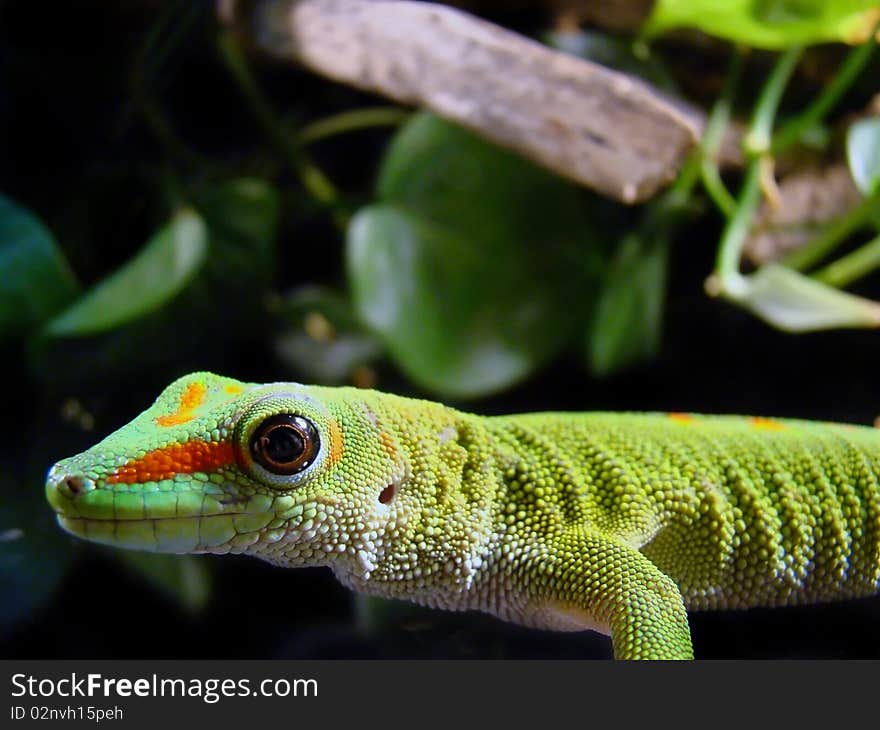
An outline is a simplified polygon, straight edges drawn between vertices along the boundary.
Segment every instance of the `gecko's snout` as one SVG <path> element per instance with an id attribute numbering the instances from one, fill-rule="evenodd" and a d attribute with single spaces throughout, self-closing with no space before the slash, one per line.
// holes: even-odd
<path id="1" fill-rule="evenodd" d="M 70 505 L 71 500 L 95 489 L 95 484 L 93 480 L 84 474 L 61 469 L 56 465 L 48 474 L 45 487 L 48 500 L 57 511 L 62 512 Z"/>

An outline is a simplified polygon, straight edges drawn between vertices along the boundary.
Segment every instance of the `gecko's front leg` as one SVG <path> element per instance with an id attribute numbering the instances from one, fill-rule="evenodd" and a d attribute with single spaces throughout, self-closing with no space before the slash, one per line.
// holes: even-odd
<path id="1" fill-rule="evenodd" d="M 589 628 L 606 627 L 611 633 L 616 659 L 692 659 L 693 653 L 687 616 L 681 593 L 673 581 L 636 549 L 604 536 L 573 530 L 546 541 L 530 554 L 540 554 L 515 573 L 522 575 L 522 588 L 527 596 L 526 602 L 538 624 L 552 621 L 557 627 L 566 622 L 569 628 Z"/>

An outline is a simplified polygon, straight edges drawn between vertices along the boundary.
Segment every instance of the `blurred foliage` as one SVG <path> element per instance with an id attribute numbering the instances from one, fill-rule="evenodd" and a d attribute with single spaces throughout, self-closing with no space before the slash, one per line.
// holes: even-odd
<path id="1" fill-rule="evenodd" d="M 664 240 L 649 240 L 634 234 L 622 240 L 601 286 L 600 294 L 593 318 L 593 327 L 586 330 L 586 355 L 593 372 L 599 375 L 609 375 L 620 368 L 655 356 L 660 346 L 662 312 L 667 271 L 668 248 Z"/>
<path id="2" fill-rule="evenodd" d="M 850 127 L 847 138 L 847 148 L 849 165 L 854 181 L 864 196 L 868 197 L 880 193 L 880 118 L 862 120 L 855 123 Z"/>
<path id="3" fill-rule="evenodd" d="M 122 574 L 139 576 L 185 615 L 209 612 L 223 586 L 211 561 L 108 551 L 71 540 L 56 527 L 42 493 L 42 479 L 51 462 L 89 446 L 140 412 L 172 377 L 197 369 L 214 369 L 246 379 L 282 379 L 373 387 L 464 403 L 535 383 L 551 392 L 553 363 L 575 361 L 579 379 L 612 378 L 662 356 L 672 256 L 686 226 L 699 225 L 717 235 L 719 214 L 698 185 L 700 166 L 714 155 L 698 150 L 670 191 L 638 209 L 611 203 L 426 112 L 411 113 L 305 73 L 251 58 L 212 17 L 212 3 L 173 2 L 63 6 L 49 29 L 34 6 L 15 1 L 0 7 L 0 346 L 9 368 L 0 468 L 0 634 L 35 619 L 62 583 L 90 560 L 118 561 Z M 865 2 L 716 2 L 659 0 L 647 29 L 652 37 L 684 25 L 759 49 L 866 36 Z M 863 317 L 864 301 L 787 267 L 775 266 L 758 271 L 737 303 L 774 322 Z M 549 18 L 524 28 L 561 49 L 644 78 L 673 94 L 693 81 L 665 58 L 662 42 L 612 36 L 594 29 L 545 32 Z M 880 129 L 875 119 L 856 122 L 849 131 L 847 159 L 865 198 L 880 196 Z M 814 132 L 865 106 L 864 95 L 847 98 L 838 117 L 808 112 L 823 86 L 800 78 L 797 93 L 781 108 L 788 120 L 811 116 L 793 138 L 834 139 Z M 743 118 L 751 113 L 767 73 L 768 57 L 754 54 L 736 108 Z M 364 625 L 386 624 L 396 611 L 361 605 Z M 724 73 L 695 67 L 689 73 L 720 89 Z M 861 260 L 849 268 L 865 274 L 879 263 Z M 252 597 L 233 583 L 226 599 Z M 876 215 L 857 230 L 876 232 Z M 283 618 L 288 607 L 267 601 Z M 573 393 L 559 386 L 564 407 Z"/>
<path id="4" fill-rule="evenodd" d="M 391 143 L 379 174 L 378 202 L 360 211 L 348 228 L 347 263 L 354 301 L 361 317 L 384 341 L 390 354 L 407 374 L 428 390 L 442 396 L 473 397 L 495 392 L 523 379 L 559 352 L 584 325 L 602 268 L 601 201 L 587 197 L 575 187 L 513 154 L 501 150 L 427 113 L 409 122 Z"/>
<path id="5" fill-rule="evenodd" d="M 61 308 L 77 293 L 78 287 L 70 269 L 49 230 L 27 210 L 5 197 L 0 195 L 0 289 L 0 336 L 7 338 L 22 335 Z"/>
<path id="6" fill-rule="evenodd" d="M 792 46 L 835 41 L 859 43 L 868 38 L 877 21 L 876 0 L 727 0 L 720 2 L 713 0 L 657 0 L 645 29 L 647 35 L 657 35 L 679 27 L 695 28 L 709 34 L 757 48 L 780 49 Z"/>
<path id="7" fill-rule="evenodd" d="M 183 210 L 165 227 L 161 229 L 137 256 L 92 289 L 63 312 L 46 323 L 45 332 L 52 336 L 79 337 L 116 329 L 162 307 L 187 285 L 204 263 L 206 252 L 206 229 L 202 220 L 194 211 Z"/>

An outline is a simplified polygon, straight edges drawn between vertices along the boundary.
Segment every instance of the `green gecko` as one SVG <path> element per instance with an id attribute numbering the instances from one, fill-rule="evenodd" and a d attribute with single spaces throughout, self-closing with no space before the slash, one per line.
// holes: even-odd
<path id="1" fill-rule="evenodd" d="M 480 610 L 523 625 L 566 631 L 592 629 L 611 634 L 616 658 L 691 658 L 693 654 L 686 609 L 730 609 L 812 602 L 875 594 L 880 576 L 880 430 L 856 426 L 758 418 L 680 414 L 548 413 L 488 417 L 468 414 L 440 404 L 366 390 L 282 383 L 250 384 L 208 373 L 194 373 L 173 382 L 147 411 L 87 451 L 57 463 L 49 472 L 45 491 L 62 527 L 79 537 L 120 547 L 170 553 L 246 553 L 282 566 L 329 566 L 341 582 L 355 590 L 453 610 Z"/>

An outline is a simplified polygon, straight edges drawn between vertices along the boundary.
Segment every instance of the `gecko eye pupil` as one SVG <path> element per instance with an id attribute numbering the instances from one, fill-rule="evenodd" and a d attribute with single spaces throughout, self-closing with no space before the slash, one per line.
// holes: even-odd
<path id="1" fill-rule="evenodd" d="M 317 430 L 312 422 L 300 416 L 289 414 L 280 414 L 266 419 L 256 428 L 250 441 L 250 450 L 255 461 L 270 472 L 283 475 L 295 474 L 307 468 L 314 460 L 318 452 L 320 443 Z"/>

